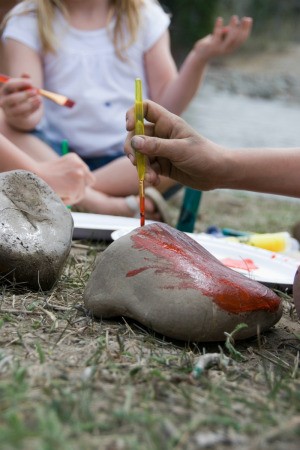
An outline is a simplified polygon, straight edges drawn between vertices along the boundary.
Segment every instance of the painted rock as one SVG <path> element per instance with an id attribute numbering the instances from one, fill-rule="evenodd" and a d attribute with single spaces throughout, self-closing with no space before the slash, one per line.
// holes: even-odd
<path id="1" fill-rule="evenodd" d="M 264 331 L 276 323 L 282 315 L 281 299 L 270 289 L 225 266 L 189 236 L 164 224 L 158 223 L 138 228 L 114 242 L 96 260 L 95 267 L 87 284 L 84 294 L 85 305 L 96 317 L 107 318 L 122 316 L 134 319 L 154 330 L 171 338 L 196 341 L 219 341 L 225 339 L 224 332 L 232 332 L 238 324 L 245 323 L 249 326 L 239 332 L 236 339 L 243 339 L 257 334 L 257 330 Z"/>
<path id="2" fill-rule="evenodd" d="M 45 182 L 32 173 L 20 170 L 2 173 L 0 175 L 0 273 L 2 280 L 7 280 L 23 284 L 32 289 L 49 290 L 57 280 L 60 274 L 70 250 L 72 241 L 73 221 L 71 214 L 59 198 Z"/>
<path id="3" fill-rule="evenodd" d="M 293 287 L 293 296 L 295 308 L 299 318 L 300 320 L 300 267 L 299 267 L 295 275 Z"/>

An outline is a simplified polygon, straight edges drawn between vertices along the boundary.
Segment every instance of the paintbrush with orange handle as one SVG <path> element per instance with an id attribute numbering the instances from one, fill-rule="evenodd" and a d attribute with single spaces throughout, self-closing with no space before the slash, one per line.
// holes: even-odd
<path id="1" fill-rule="evenodd" d="M 63 95 L 51 92 L 43 89 L 37 88 L 37 92 L 41 95 L 50 100 L 61 106 L 65 106 L 70 108 L 74 106 L 75 102 L 67 97 Z M 0 74 L 0 83 L 5 83 L 11 79 L 12 78 L 6 75 Z"/>

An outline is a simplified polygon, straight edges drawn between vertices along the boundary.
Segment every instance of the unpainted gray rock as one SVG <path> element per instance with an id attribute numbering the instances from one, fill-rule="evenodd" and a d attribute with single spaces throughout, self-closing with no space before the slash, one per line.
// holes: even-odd
<path id="1" fill-rule="evenodd" d="M 71 214 L 61 200 L 45 182 L 32 173 L 20 170 L 0 173 L 0 271 L 1 281 L 9 280 L 35 290 L 47 290 L 51 289 L 59 277 L 71 248 L 73 227 L 73 220 Z"/>
<path id="2" fill-rule="evenodd" d="M 194 240 L 185 234 L 165 224 L 155 223 L 136 229 L 113 243 L 98 257 L 84 293 L 85 306 L 97 317 L 106 318 L 122 316 L 134 319 L 148 327 L 171 338 L 189 341 L 220 341 L 225 339 L 224 332 L 232 332 L 238 324 L 244 323 L 249 326 L 241 330 L 236 337 L 241 339 L 256 335 L 258 331 L 262 332 L 276 323 L 282 315 L 281 299 L 270 289 L 226 267 Z"/>

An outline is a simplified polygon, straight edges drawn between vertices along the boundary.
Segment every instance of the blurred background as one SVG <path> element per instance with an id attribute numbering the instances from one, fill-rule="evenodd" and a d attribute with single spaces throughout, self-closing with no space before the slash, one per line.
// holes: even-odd
<path id="1" fill-rule="evenodd" d="M 287 42 L 291 41 L 296 42 L 300 42 L 300 31 L 299 27 L 300 11 L 300 0 L 182 0 L 159 0 L 164 9 L 169 12 L 172 17 L 172 22 L 170 30 L 172 37 L 172 45 L 174 53 L 178 58 L 186 52 L 195 41 L 211 32 L 216 16 L 223 16 L 226 22 L 232 14 L 236 14 L 240 16 L 250 16 L 254 18 L 254 25 L 252 38 L 244 48 L 244 50 L 255 50 L 273 47 L 280 48 Z M 14 5 L 19 2 L 16 0 L 0 0 L 0 19 Z"/>
<path id="2" fill-rule="evenodd" d="M 243 47 L 243 51 L 256 51 L 276 48 L 277 49 L 283 49 L 287 42 L 300 42 L 300 31 L 299 27 L 300 11 L 300 0 L 194 0 L 162 0 L 161 3 L 165 10 L 171 14 L 172 18 L 171 32 L 172 38 L 173 51 L 179 61 L 186 51 L 195 41 L 211 32 L 216 16 L 222 16 L 227 22 L 232 14 L 236 14 L 240 16 L 251 16 L 254 20 L 253 33 L 250 41 Z"/>
<path id="3" fill-rule="evenodd" d="M 18 2 L 15 0 L 0 0 L 0 18 L 2 19 L 6 12 L 13 6 Z"/>

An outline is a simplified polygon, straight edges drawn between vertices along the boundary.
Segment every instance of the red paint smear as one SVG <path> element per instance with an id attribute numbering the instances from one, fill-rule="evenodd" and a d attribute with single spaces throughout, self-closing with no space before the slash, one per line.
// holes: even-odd
<path id="1" fill-rule="evenodd" d="M 133 276 L 148 269 L 153 269 L 155 274 L 163 274 L 167 277 L 163 280 L 171 279 L 171 284 L 162 286 L 162 289 L 193 289 L 210 298 L 223 310 L 236 314 L 261 310 L 276 312 L 280 305 L 280 299 L 275 293 L 263 285 L 244 276 L 223 265 L 212 255 L 194 240 L 185 234 L 163 224 L 151 224 L 132 232 L 131 237 L 134 249 L 145 253 L 144 261 L 147 261 L 147 265 L 135 271 L 128 272 L 127 276 Z"/>
<path id="2" fill-rule="evenodd" d="M 234 260 L 236 259 L 226 258 L 225 258 L 220 261 L 224 264 L 224 265 L 231 268 L 240 269 L 244 270 L 251 271 L 258 269 L 258 268 L 255 264 L 252 259 L 247 259 L 249 258 Z"/>
<path id="3" fill-rule="evenodd" d="M 126 274 L 126 277 L 132 277 L 139 274 L 140 273 L 148 269 L 148 267 L 144 267 L 142 268 L 130 271 Z"/>

